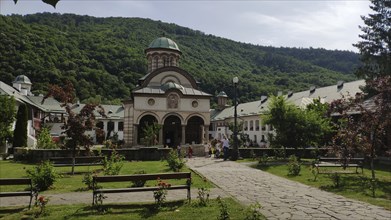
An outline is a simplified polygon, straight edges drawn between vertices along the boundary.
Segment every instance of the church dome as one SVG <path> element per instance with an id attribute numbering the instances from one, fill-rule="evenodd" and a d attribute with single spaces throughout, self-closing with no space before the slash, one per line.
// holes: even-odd
<path id="1" fill-rule="evenodd" d="M 151 42 L 148 48 L 149 49 L 155 48 L 164 49 L 168 49 L 180 51 L 180 50 L 176 43 L 172 40 L 168 38 L 164 37 L 160 37 Z"/>
<path id="2" fill-rule="evenodd" d="M 223 91 L 222 91 L 216 96 L 219 97 L 228 97 L 226 93 Z"/>
<path id="3" fill-rule="evenodd" d="M 170 89 L 175 89 L 182 90 L 184 89 L 183 86 L 180 85 L 173 82 L 168 82 L 164 84 L 161 87 L 162 90 L 165 91 L 166 91 Z"/>
<path id="4" fill-rule="evenodd" d="M 32 85 L 30 84 L 32 84 L 30 80 L 27 76 L 23 75 L 20 75 L 16 77 L 13 83 L 26 84 Z"/>

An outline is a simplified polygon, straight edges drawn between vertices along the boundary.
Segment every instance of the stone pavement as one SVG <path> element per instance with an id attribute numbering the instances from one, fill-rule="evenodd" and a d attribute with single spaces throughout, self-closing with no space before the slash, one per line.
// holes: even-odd
<path id="1" fill-rule="evenodd" d="M 311 187 L 279 177 L 275 176 L 263 171 L 251 168 L 243 164 L 235 162 L 219 160 L 208 158 L 192 158 L 185 163 L 193 170 L 201 174 L 242 203 L 247 205 L 259 202 L 262 207 L 261 212 L 269 219 L 295 219 L 299 220 L 308 219 L 339 219 L 354 220 L 363 219 L 367 220 L 374 219 L 380 219 L 391 220 L 391 212 L 379 207 L 362 202 L 350 199 Z"/>
<path id="2" fill-rule="evenodd" d="M 57 194 L 49 194 L 45 193 L 39 194 L 50 198 L 49 205 L 57 204 L 55 205 L 66 204 L 92 204 L 92 190 L 87 192 L 76 192 Z M 151 191 L 149 192 L 138 192 L 126 193 L 106 194 L 104 195 L 108 197 L 103 201 L 104 204 L 115 203 L 124 203 L 131 202 L 135 203 L 144 202 L 154 202 L 153 192 Z M 29 197 L 0 197 L 0 207 L 28 205 Z M 187 190 L 170 190 L 167 194 L 166 199 L 169 201 L 178 200 L 182 200 L 187 198 Z M 216 198 L 219 196 L 224 197 L 228 197 L 227 193 L 222 190 L 218 188 L 212 188 L 211 191 L 211 198 Z M 192 200 L 196 199 L 198 193 L 197 189 L 192 189 L 191 192 Z"/>

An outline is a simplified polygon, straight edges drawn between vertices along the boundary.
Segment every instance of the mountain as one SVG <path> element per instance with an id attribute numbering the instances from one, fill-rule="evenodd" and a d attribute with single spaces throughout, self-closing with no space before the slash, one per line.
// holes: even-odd
<path id="1" fill-rule="evenodd" d="M 176 25 L 148 19 L 111 17 L 107 18 L 100 18 L 70 14 L 61 14 L 42 13 L 24 16 L 18 15 L 0 16 L 0 79 L 10 84 L 17 75 L 26 74 L 33 82 L 33 93 L 44 93 L 49 84 L 60 84 L 67 79 L 73 82 L 77 91 L 77 96 L 82 100 L 98 99 L 105 102 L 127 98 L 139 79 L 146 74 L 146 60 L 143 52 L 153 40 L 164 35 L 176 42 L 183 53 L 179 66 L 186 70 L 201 82 L 200 89 L 214 95 L 223 90 L 231 97 L 233 90 L 231 81 L 234 76 L 238 76 L 240 80 L 238 91 L 241 102 L 258 99 L 262 95 L 274 94 L 278 91 L 298 91 L 307 89 L 311 86 L 325 86 L 333 84 L 340 80 L 351 81 L 356 79 L 353 73 L 359 64 L 358 54 L 346 51 L 305 48 L 280 48 L 255 45 L 237 42 Z"/>

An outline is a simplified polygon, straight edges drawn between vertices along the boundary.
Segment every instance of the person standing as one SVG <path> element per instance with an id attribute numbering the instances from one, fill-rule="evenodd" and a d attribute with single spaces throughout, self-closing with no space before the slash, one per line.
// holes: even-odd
<path id="1" fill-rule="evenodd" d="M 192 159 L 193 151 L 191 144 L 188 148 L 188 156 L 189 160 L 191 157 Z"/>
<path id="2" fill-rule="evenodd" d="M 224 159 L 225 162 L 228 158 L 228 153 L 229 145 L 229 141 L 225 135 L 223 137 L 222 143 L 223 147 Z"/>
<path id="3" fill-rule="evenodd" d="M 209 143 L 205 141 L 204 144 L 204 148 L 205 156 L 206 158 L 210 157 L 210 144 Z"/>

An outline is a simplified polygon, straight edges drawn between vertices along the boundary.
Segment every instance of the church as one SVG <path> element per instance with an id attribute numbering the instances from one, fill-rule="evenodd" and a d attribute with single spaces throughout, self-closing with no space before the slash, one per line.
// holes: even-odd
<path id="1" fill-rule="evenodd" d="M 155 123 L 161 126 L 158 136 L 155 139 L 155 144 L 173 147 L 182 144 L 200 144 L 209 137 L 210 113 L 210 100 L 212 96 L 198 89 L 199 82 L 189 73 L 185 70 L 180 68 L 179 65 L 182 52 L 176 43 L 170 39 L 165 37 L 161 37 L 152 41 L 147 49 L 145 49 L 146 58 L 148 62 L 147 74 L 138 80 L 138 85 L 132 92 L 131 98 L 124 101 L 124 141 L 126 146 L 144 145 L 144 129 L 151 124 Z"/>
<path id="2" fill-rule="evenodd" d="M 96 144 L 100 144 L 106 139 L 114 136 L 125 143 L 123 147 L 146 146 L 145 129 L 154 123 L 159 125 L 160 129 L 158 135 L 154 137 L 152 145 L 175 147 L 179 145 L 198 144 L 214 138 L 219 140 L 224 136 L 231 137 L 232 133 L 228 125 L 234 121 L 234 107 L 227 104 L 229 98 L 223 90 L 217 96 L 217 109 L 210 109 L 210 102 L 212 95 L 205 93 L 199 89 L 199 82 L 187 71 L 179 67 L 180 60 L 182 52 L 174 41 L 165 37 L 161 37 L 152 41 L 145 51 L 148 66 L 146 75 L 138 80 L 138 86 L 132 90 L 131 97 L 123 101 L 123 105 L 102 105 L 107 115 L 103 117 L 96 115 L 96 125 L 104 131 L 106 135 L 103 141 L 98 141 L 94 130 L 88 133 Z M 16 78 L 12 86 L 0 81 L 0 94 L 13 96 L 17 102 L 27 104 L 31 110 L 29 117 L 28 133 L 29 137 L 28 146 L 34 148 L 36 144 L 36 131 L 40 131 L 41 123 L 51 127 L 51 134 L 58 138 L 62 133 L 61 126 L 66 118 L 65 111 L 56 100 L 51 98 L 42 103 L 42 96 L 36 96 L 31 93 L 32 83 L 27 76 L 21 75 Z M 272 126 L 263 124 L 260 116 L 268 109 L 269 101 L 268 97 L 263 96 L 258 100 L 237 105 L 237 116 L 239 121 L 243 126 L 239 132 L 247 136 L 248 142 L 247 146 L 269 147 L 268 137 L 275 132 Z M 322 102 L 331 102 L 347 94 L 355 94 L 361 92 L 360 87 L 365 85 L 364 79 L 351 82 L 338 82 L 338 84 L 319 88 L 313 87 L 308 90 L 299 92 L 288 92 L 284 97 L 299 108 L 303 108 L 315 99 L 320 98 Z M 78 113 L 84 104 L 76 103 L 73 108 L 74 112 Z"/>

